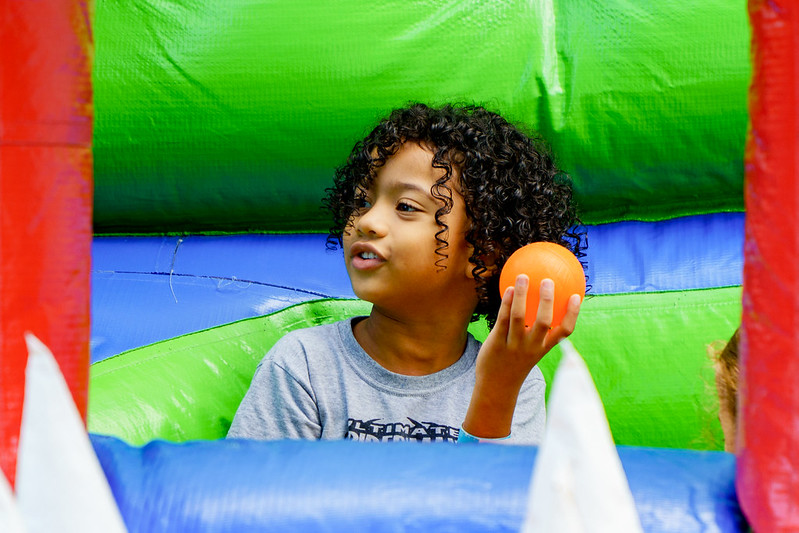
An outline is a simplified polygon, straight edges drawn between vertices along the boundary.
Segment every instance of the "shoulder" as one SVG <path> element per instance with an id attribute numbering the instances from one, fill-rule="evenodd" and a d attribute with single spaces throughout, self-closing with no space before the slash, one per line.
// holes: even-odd
<path id="1" fill-rule="evenodd" d="M 540 368 L 536 365 L 530 372 L 524 382 L 519 393 L 520 401 L 529 402 L 535 400 L 535 402 L 544 402 L 547 386 L 544 376 Z"/>
<path id="2" fill-rule="evenodd" d="M 530 372 L 527 377 L 526 382 L 536 382 L 545 383 L 545 378 L 540 368 L 537 364 Z"/>
<path id="3" fill-rule="evenodd" d="M 350 319 L 338 322 L 294 330 L 287 333 L 277 341 L 262 360 L 259 366 L 267 364 L 276 365 L 286 369 L 301 367 L 306 367 L 314 362 L 323 362 L 330 358 L 335 358 L 344 348 L 344 338 L 350 326 Z"/>
<path id="4" fill-rule="evenodd" d="M 344 325 L 349 324 L 350 320 L 343 320 L 343 321 L 297 329 L 288 332 L 277 341 L 273 347 L 279 348 L 302 346 L 310 344 L 323 343 L 329 342 L 337 336 Z"/>
<path id="5" fill-rule="evenodd" d="M 546 388 L 546 383 L 545 378 L 541 370 L 538 365 L 535 365 L 528 375 L 522 387 L 529 388 Z"/>

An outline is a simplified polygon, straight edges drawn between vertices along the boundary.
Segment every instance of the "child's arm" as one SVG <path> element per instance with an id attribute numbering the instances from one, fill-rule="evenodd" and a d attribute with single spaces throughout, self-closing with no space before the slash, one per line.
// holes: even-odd
<path id="1" fill-rule="evenodd" d="M 476 362 L 476 381 L 470 404 L 462 428 L 468 433 L 479 438 L 502 438 L 510 435 L 512 419 L 520 389 L 529 373 L 551 348 L 574 331 L 580 306 L 580 296 L 574 295 L 570 298 L 567 312 L 559 326 L 551 331 L 548 326 L 552 319 L 554 296 L 554 283 L 547 278 L 541 282 L 539 307 L 534 325 L 526 329 L 524 324 L 526 303 L 529 280 L 526 275 L 519 275 L 514 287 L 509 287 L 503 296 L 496 323 L 481 349 Z"/>

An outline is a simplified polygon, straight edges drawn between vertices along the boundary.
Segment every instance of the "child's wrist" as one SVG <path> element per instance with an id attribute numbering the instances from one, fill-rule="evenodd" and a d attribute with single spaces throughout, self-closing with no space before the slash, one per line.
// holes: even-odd
<path id="1" fill-rule="evenodd" d="M 476 383 L 466 415 L 463 421 L 464 426 L 479 435 L 505 435 L 510 433 L 513 416 L 518 398 L 518 391 L 499 390 L 482 383 Z"/>
<path id="2" fill-rule="evenodd" d="M 458 438 L 457 443 L 468 443 L 489 442 L 500 443 L 509 439 L 511 435 L 510 434 L 504 437 L 494 438 L 489 438 L 477 437 L 469 433 L 461 426 L 459 430 Z"/>
<path id="3" fill-rule="evenodd" d="M 479 372 L 476 376 L 475 385 L 473 393 L 478 395 L 489 401 L 504 404 L 510 403 L 515 406 L 516 401 L 529 372 L 527 374 L 519 373 L 515 373 L 510 376 L 504 376 L 504 379 L 497 375 L 488 375 Z"/>

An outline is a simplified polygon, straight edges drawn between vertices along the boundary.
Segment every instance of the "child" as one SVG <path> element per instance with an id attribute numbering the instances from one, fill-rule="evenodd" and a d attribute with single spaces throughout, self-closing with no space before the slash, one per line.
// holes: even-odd
<path id="1" fill-rule="evenodd" d="M 739 366 L 739 347 L 740 328 L 737 328 L 727 343 L 720 349 L 710 345 L 708 349 L 714 364 L 716 388 L 719 401 L 719 419 L 724 437 L 725 451 L 735 453 L 736 449 L 736 440 L 737 418 L 738 414 L 737 401 Z"/>
<path id="2" fill-rule="evenodd" d="M 323 439 L 449 441 L 508 439 L 514 443 L 539 443 L 545 423 L 545 382 L 536 364 L 557 342 L 574 331 L 581 299 L 574 294 L 561 325 L 550 331 L 554 287 L 551 280 L 542 281 L 537 320 L 531 328 L 523 326 L 528 279 L 521 275 L 502 297 L 498 290 L 498 273 L 512 252 L 533 240 L 563 243 L 582 257 L 583 235 L 575 230 L 578 220 L 571 202 L 571 184 L 539 145 L 501 117 L 478 106 L 431 107 L 415 104 L 394 111 L 354 148 L 324 200 L 334 219 L 327 244 L 341 246 L 355 295 L 373 304 L 369 316 L 291 332 L 281 339 L 262 360 L 229 430 L 228 437 L 266 439 Z M 493 329 L 482 346 L 467 331 L 467 325 L 483 314 Z"/>

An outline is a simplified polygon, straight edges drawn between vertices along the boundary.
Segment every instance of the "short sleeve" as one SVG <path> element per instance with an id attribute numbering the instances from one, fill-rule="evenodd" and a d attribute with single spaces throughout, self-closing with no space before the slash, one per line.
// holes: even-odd
<path id="1" fill-rule="evenodd" d="M 304 352 L 301 345 L 297 342 L 284 338 L 275 345 L 259 364 L 249 388 L 235 415 L 226 438 L 241 438 L 261 440 L 298 439 L 319 439 L 321 435 L 321 425 L 317 406 L 308 376 Z"/>
<path id="2" fill-rule="evenodd" d="M 536 365 L 531 372 L 520 391 L 513 417 L 511 435 L 507 442 L 510 444 L 537 445 L 542 441 L 546 422 L 546 383 L 540 369 Z"/>

